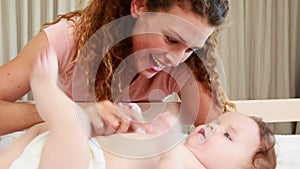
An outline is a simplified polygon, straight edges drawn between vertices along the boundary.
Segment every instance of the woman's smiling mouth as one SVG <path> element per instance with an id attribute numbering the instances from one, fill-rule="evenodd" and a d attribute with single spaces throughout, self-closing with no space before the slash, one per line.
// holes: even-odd
<path id="1" fill-rule="evenodd" d="M 150 54 L 149 54 L 151 59 L 154 66 L 151 68 L 155 71 L 160 71 L 166 67 L 166 66 L 161 63 L 151 52 Z"/>

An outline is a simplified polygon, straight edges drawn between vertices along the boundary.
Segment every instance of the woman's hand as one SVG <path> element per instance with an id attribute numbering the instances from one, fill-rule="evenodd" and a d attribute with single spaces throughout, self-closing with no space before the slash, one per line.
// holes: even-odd
<path id="1" fill-rule="evenodd" d="M 89 120 L 91 124 L 91 130 L 92 136 L 106 135 L 110 135 L 114 133 L 137 132 L 145 132 L 143 126 L 139 125 L 135 123 L 143 120 L 142 114 L 140 109 L 138 105 L 133 103 L 125 104 L 120 103 L 116 105 L 108 100 L 106 100 L 96 103 L 78 103 L 87 113 Z"/>

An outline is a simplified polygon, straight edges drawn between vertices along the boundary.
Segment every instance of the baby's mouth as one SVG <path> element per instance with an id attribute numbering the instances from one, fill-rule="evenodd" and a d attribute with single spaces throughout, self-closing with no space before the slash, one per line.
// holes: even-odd
<path id="1" fill-rule="evenodd" d="M 205 129 L 205 127 L 202 128 L 198 131 L 199 135 L 198 140 L 199 138 L 199 143 L 202 144 L 207 140 Z"/>
<path id="2" fill-rule="evenodd" d="M 205 137 L 205 129 L 203 128 L 201 128 L 198 133 L 199 133 Z"/>
<path id="3" fill-rule="evenodd" d="M 206 125 L 204 125 L 200 128 L 198 132 L 199 134 L 199 140 L 200 144 L 201 144 L 207 141 L 210 137 L 211 135 L 212 137 L 212 133 L 213 135 L 216 128 L 216 125 L 218 125 L 214 123 L 210 123 Z"/>

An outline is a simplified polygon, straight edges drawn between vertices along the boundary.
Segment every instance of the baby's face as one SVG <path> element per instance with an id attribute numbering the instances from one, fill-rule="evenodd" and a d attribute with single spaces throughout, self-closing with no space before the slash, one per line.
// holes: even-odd
<path id="1" fill-rule="evenodd" d="M 255 121 L 248 117 L 239 113 L 228 112 L 223 115 L 219 125 L 213 124 L 209 124 L 205 126 L 199 126 L 191 132 L 186 140 L 185 145 L 205 167 L 211 169 L 216 168 L 220 168 L 224 169 L 228 168 L 239 168 L 243 165 L 250 162 L 255 151 L 258 147 L 260 142 L 259 135 L 259 130 L 258 126 Z M 211 131 L 211 129 L 215 130 L 213 134 L 204 143 L 203 141 Z"/>

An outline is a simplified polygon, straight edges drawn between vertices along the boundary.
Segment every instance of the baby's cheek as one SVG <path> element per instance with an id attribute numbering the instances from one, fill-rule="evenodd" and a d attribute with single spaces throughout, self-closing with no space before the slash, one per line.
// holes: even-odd
<path id="1" fill-rule="evenodd" d="M 222 149 L 223 149 L 225 145 L 220 141 L 218 140 L 216 142 L 216 139 L 218 139 L 222 140 L 221 138 L 217 138 L 212 136 L 208 138 L 207 138 L 205 142 L 205 143 L 202 144 L 201 147 L 203 150 L 204 151 L 208 153 L 215 153 L 219 154 L 221 152 L 223 153 Z"/>

